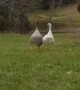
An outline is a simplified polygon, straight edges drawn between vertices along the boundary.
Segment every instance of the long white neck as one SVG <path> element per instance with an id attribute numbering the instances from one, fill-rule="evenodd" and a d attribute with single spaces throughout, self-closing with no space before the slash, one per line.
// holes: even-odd
<path id="1" fill-rule="evenodd" d="M 52 31 L 51 28 L 53 27 L 49 26 L 49 33 L 53 32 Z"/>
<path id="2" fill-rule="evenodd" d="M 37 25 L 35 31 L 39 31 Z"/>

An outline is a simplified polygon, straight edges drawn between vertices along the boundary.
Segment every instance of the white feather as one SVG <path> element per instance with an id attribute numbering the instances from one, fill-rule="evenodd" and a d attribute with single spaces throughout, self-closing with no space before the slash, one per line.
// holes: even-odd
<path id="1" fill-rule="evenodd" d="M 40 33 L 38 28 L 36 26 L 35 32 L 31 35 L 31 38 L 37 37 L 35 38 L 39 37 L 43 37 L 42 36 Z"/>
<path id="2" fill-rule="evenodd" d="M 42 45 L 43 41 L 42 35 L 40 33 L 37 27 L 36 27 L 35 31 L 31 36 L 31 44 L 32 44 L 36 45 L 40 47 Z"/>
<path id="3" fill-rule="evenodd" d="M 52 29 L 51 31 L 52 26 L 51 23 L 46 24 L 49 26 L 49 30 L 47 34 L 43 37 L 43 44 L 52 43 L 54 43 L 55 42 L 54 37 L 52 33 Z"/>

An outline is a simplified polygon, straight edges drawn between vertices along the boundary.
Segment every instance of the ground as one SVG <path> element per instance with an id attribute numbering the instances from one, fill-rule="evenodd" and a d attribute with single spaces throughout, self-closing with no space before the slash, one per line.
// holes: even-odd
<path id="1" fill-rule="evenodd" d="M 51 46 L 42 46 L 40 50 L 36 47 L 36 46 L 31 49 L 30 40 L 30 36 L 28 35 L 4 34 L 0 34 L 0 90 L 80 90 L 80 39 L 75 32 L 74 34 L 71 33 L 54 33 L 55 40 L 55 44 L 50 47 Z"/>

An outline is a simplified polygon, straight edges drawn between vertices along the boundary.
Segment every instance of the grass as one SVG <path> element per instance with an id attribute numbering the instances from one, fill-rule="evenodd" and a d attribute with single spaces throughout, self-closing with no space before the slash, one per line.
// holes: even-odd
<path id="1" fill-rule="evenodd" d="M 60 34 L 56 33 L 58 34 L 54 34 L 56 41 L 54 45 L 50 48 L 47 45 L 45 48 L 43 47 L 42 46 L 40 51 L 38 48 L 33 47 L 33 48 L 31 51 L 29 41 L 30 36 L 29 35 L 25 35 L 7 34 L 0 34 L 0 90 L 80 90 L 80 44 L 79 39 L 72 34 Z"/>

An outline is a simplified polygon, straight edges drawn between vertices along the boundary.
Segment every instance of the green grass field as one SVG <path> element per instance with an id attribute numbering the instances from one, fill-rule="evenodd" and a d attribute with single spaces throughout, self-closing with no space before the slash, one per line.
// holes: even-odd
<path id="1" fill-rule="evenodd" d="M 36 47 L 36 49 L 34 46 L 32 50 L 31 47 L 29 43 L 29 39 L 30 37 L 29 35 L 25 35 L 7 34 L 0 34 L 0 90 L 80 90 L 80 41 L 79 41 L 80 39 L 71 34 L 67 33 L 63 34 L 57 34 L 54 34 L 56 43 L 50 48 L 49 46 L 42 46 L 40 50 Z"/>

